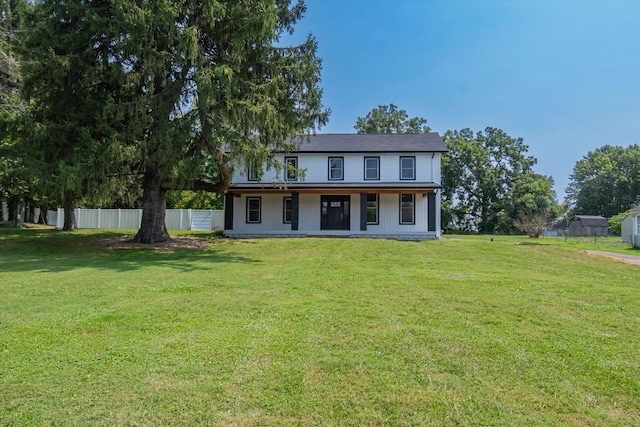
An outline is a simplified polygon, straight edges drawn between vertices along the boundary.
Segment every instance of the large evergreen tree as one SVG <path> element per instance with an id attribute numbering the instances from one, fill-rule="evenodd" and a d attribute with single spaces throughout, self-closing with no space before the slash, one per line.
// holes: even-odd
<path id="1" fill-rule="evenodd" d="M 0 114 L 4 115 L 8 113 L 13 113 L 14 110 L 22 108 L 19 97 L 19 92 L 21 85 L 21 76 L 19 70 L 19 60 L 17 52 L 17 45 L 24 29 L 24 25 L 27 14 L 30 8 L 30 4 L 25 0 L 0 0 Z"/>
<path id="2" fill-rule="evenodd" d="M 113 41 L 119 34 L 113 32 L 111 13 L 113 9 L 108 0 L 87 1 L 83 0 L 71 0 L 65 1 L 45 0 L 37 4 L 31 20 L 32 27 L 25 36 L 23 69 L 24 77 L 24 96 L 30 102 L 28 136 L 31 155 L 30 163 L 40 176 L 45 192 L 63 206 L 65 214 L 64 230 L 73 230 L 75 226 L 74 208 L 78 200 L 91 194 L 99 188 L 107 185 L 107 177 L 118 172 L 114 167 L 126 151 L 122 147 L 118 132 L 123 130 L 125 121 L 114 101 L 124 90 L 121 81 L 125 76 L 121 64 L 116 63 L 111 53 Z"/>
<path id="3" fill-rule="evenodd" d="M 300 46 L 285 46 L 278 42 L 285 32 L 290 32 L 305 10 L 302 0 L 292 6 L 288 0 L 265 0 L 235 1 L 195 0 L 169 4 L 144 0 L 119 2 L 118 20 L 126 23 L 126 41 L 121 42 L 119 62 L 130 65 L 131 90 L 139 96 L 134 122 L 136 126 L 131 143 L 140 146 L 140 169 L 143 174 L 143 221 L 135 240 L 150 243 L 168 238 L 164 223 L 166 191 L 179 187 L 218 192 L 224 191 L 230 184 L 230 165 L 239 159 L 261 163 L 270 159 L 274 150 L 291 149 L 287 137 L 311 131 L 326 122 L 328 113 L 322 109 L 319 85 L 320 61 L 316 56 L 316 41 L 310 37 Z M 210 165 L 218 167 L 211 173 Z"/>
<path id="4" fill-rule="evenodd" d="M 237 160 L 270 161 L 274 151 L 292 148 L 301 139 L 287 140 L 290 136 L 307 133 L 326 122 L 328 114 L 321 106 L 320 61 L 316 56 L 316 44 L 312 36 L 298 46 L 284 46 L 280 37 L 291 31 L 306 9 L 302 1 L 292 5 L 289 0 L 188 0 L 177 2 L 160 2 L 149 0 L 45 0 L 37 6 L 37 17 L 28 47 L 33 48 L 33 64 L 28 70 L 28 95 L 40 105 L 33 117 L 39 125 L 37 137 L 42 164 L 53 165 L 49 172 L 65 201 L 78 199 L 119 173 L 140 173 L 143 191 L 143 220 L 135 241 L 151 243 L 169 239 L 164 220 L 167 191 L 175 188 L 222 192 L 230 185 L 231 168 Z"/>
<path id="5" fill-rule="evenodd" d="M 9 219 L 17 223 L 18 206 L 24 201 L 33 202 L 34 192 L 36 181 L 28 170 L 28 165 L 23 135 L 20 124 L 21 116 L 26 109 L 26 104 L 21 101 L 20 94 L 22 86 L 22 79 L 19 67 L 19 45 L 24 33 L 26 20 L 32 6 L 25 0 L 0 0 L 0 209 L 6 201 L 9 209 Z"/>

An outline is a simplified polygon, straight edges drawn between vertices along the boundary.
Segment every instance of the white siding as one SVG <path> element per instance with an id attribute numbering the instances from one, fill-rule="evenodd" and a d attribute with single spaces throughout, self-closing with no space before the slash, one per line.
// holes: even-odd
<path id="1" fill-rule="evenodd" d="M 438 237 L 440 232 L 427 232 L 428 226 L 428 198 L 419 194 L 415 194 L 415 224 L 400 224 L 400 196 L 396 194 L 379 194 L 379 225 L 367 225 L 367 231 L 360 231 L 360 196 L 356 194 L 350 196 L 350 230 L 320 230 L 320 204 L 321 196 L 317 194 L 301 194 L 299 201 L 299 230 L 291 230 L 291 224 L 283 224 L 283 198 L 289 196 L 281 194 L 262 194 L 260 195 L 243 195 L 239 198 L 234 198 L 233 230 L 225 230 L 225 234 L 229 236 L 244 236 L 249 237 L 262 235 L 266 236 L 305 235 L 342 235 L 363 236 L 367 235 L 382 237 L 434 238 Z M 246 203 L 247 197 L 261 197 L 261 223 L 247 223 Z M 439 224 L 439 216 L 436 223 Z M 436 211 L 440 208 L 438 204 Z"/>
<path id="2" fill-rule="evenodd" d="M 298 157 L 298 167 L 305 170 L 305 177 L 304 182 L 313 183 L 343 182 L 347 183 L 382 182 L 400 182 L 400 169 L 399 160 L 401 156 L 416 156 L 416 179 L 407 182 L 431 182 L 440 183 L 440 162 L 441 154 L 437 153 L 383 153 L 379 154 L 365 153 L 337 153 L 333 154 L 321 153 L 300 153 L 294 157 Z M 364 157 L 380 157 L 380 181 L 364 180 Z M 340 181 L 330 181 L 328 177 L 328 157 L 344 157 L 344 179 Z M 284 170 L 277 177 L 275 167 L 265 171 L 260 182 L 270 185 L 275 182 L 284 182 Z M 249 182 L 244 164 L 235 167 L 232 182 L 236 184 L 245 184 Z M 284 155 L 276 155 L 273 159 L 284 162 Z"/>
<path id="3" fill-rule="evenodd" d="M 634 231 L 634 217 L 629 214 L 621 221 L 621 233 L 622 241 L 628 243 L 632 243 L 632 235 Z"/>

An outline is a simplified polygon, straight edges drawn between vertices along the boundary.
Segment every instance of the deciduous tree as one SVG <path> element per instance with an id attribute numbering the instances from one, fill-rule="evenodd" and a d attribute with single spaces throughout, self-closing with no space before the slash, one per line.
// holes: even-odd
<path id="1" fill-rule="evenodd" d="M 400 110 L 393 104 L 381 105 L 371 111 L 364 117 L 358 117 L 354 128 L 358 134 L 391 134 L 414 133 L 426 133 L 430 132 L 430 128 L 426 126 L 427 120 L 423 118 L 417 117 L 409 118 L 406 110 Z"/>
<path id="2" fill-rule="evenodd" d="M 570 182 L 566 190 L 568 202 L 573 213 L 587 215 L 601 215 L 608 218 L 636 206 L 640 201 L 640 146 L 636 144 L 626 147 L 606 145 L 590 152 L 577 162 L 570 177 Z"/>
<path id="3" fill-rule="evenodd" d="M 449 206 L 452 223 L 449 228 L 486 233 L 507 233 L 514 230 L 513 220 L 524 215 L 529 217 L 552 216 L 556 211 L 557 202 L 552 187 L 553 183 L 552 178 L 537 174 L 532 169 L 536 162 L 535 158 L 527 154 L 528 148 L 521 138 L 513 138 L 500 129 L 489 127 L 483 132 L 474 133 L 468 129 L 447 131 L 443 137 L 450 153 L 443 157 L 443 205 Z"/>

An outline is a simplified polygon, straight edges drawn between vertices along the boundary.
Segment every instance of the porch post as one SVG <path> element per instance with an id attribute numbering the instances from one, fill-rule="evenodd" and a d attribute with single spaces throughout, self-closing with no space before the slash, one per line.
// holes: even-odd
<path id="1" fill-rule="evenodd" d="M 234 194 L 226 192 L 225 194 L 224 211 L 224 230 L 233 230 L 233 216 Z"/>
<path id="2" fill-rule="evenodd" d="M 299 192 L 292 192 L 291 195 L 291 230 L 299 230 Z"/>
<path id="3" fill-rule="evenodd" d="M 367 231 L 367 205 L 368 193 L 364 192 L 363 192 L 361 193 L 360 194 L 360 231 Z"/>
<path id="4" fill-rule="evenodd" d="M 428 231 L 436 231 L 436 194 L 433 192 L 429 192 L 427 198 L 428 196 Z"/>

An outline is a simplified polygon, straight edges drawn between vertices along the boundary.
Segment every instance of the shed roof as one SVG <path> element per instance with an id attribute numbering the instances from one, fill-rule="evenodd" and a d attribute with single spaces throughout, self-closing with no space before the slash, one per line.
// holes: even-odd
<path id="1" fill-rule="evenodd" d="M 607 218 L 600 216 L 576 215 L 571 218 L 570 222 L 575 219 L 580 221 L 583 226 L 600 227 L 607 227 L 609 226 Z"/>
<path id="2" fill-rule="evenodd" d="M 436 132 L 417 134 L 319 134 L 309 136 L 308 141 L 303 137 L 303 142 L 296 152 L 314 153 L 365 153 L 370 152 L 375 153 L 390 152 L 444 152 L 448 151 L 440 135 Z"/>

